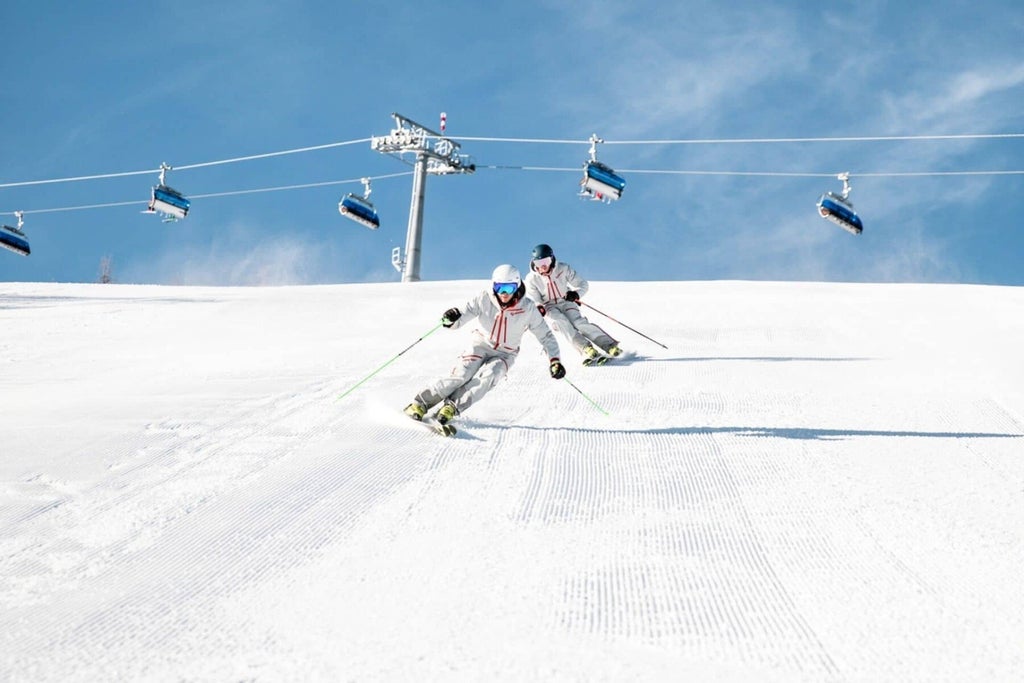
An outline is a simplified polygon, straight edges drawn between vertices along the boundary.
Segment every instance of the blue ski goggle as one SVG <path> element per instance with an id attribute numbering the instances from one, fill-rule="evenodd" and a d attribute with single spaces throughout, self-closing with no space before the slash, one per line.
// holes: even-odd
<path id="1" fill-rule="evenodd" d="M 515 294 L 519 287 L 519 282 L 514 282 L 503 283 L 495 282 L 493 285 L 493 290 L 496 295 L 504 294 L 509 295 Z"/>

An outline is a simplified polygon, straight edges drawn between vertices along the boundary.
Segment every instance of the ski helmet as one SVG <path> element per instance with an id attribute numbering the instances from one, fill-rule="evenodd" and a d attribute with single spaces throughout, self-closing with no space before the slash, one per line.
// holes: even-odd
<path id="1" fill-rule="evenodd" d="M 501 283 L 516 283 L 517 285 L 521 283 L 521 278 L 518 269 L 511 265 L 505 264 L 497 267 L 492 273 L 492 282 L 496 284 Z"/>
<path id="2" fill-rule="evenodd" d="M 499 303 L 503 307 L 507 307 L 515 303 L 521 298 L 525 291 L 518 269 L 511 265 L 503 264 L 494 269 L 492 273 L 492 292 Z M 503 303 L 497 296 L 500 293 L 511 293 L 512 296 L 507 303 Z"/>
<path id="3" fill-rule="evenodd" d="M 531 258 L 531 270 L 535 270 L 534 261 L 540 260 L 546 258 L 551 258 L 550 267 L 553 268 L 557 262 L 551 245 L 545 244 L 538 244 L 533 248 Z"/>

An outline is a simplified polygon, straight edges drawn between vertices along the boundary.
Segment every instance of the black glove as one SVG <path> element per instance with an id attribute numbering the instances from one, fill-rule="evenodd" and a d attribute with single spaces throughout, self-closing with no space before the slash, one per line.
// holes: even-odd
<path id="1" fill-rule="evenodd" d="M 550 373 L 553 379 L 560 379 L 564 377 L 566 373 L 563 365 L 557 359 L 553 359 L 550 364 Z"/>
<path id="2" fill-rule="evenodd" d="M 441 322 L 444 327 L 449 328 L 461 317 L 461 313 L 458 308 L 453 307 L 444 312 Z"/>
<path id="3" fill-rule="evenodd" d="M 568 290 L 565 295 L 565 299 L 570 302 L 576 303 L 581 299 L 577 291 L 573 290 Z"/>
<path id="4" fill-rule="evenodd" d="M 546 308 L 542 305 L 537 305 L 537 307 L 542 317 L 546 315 Z"/>

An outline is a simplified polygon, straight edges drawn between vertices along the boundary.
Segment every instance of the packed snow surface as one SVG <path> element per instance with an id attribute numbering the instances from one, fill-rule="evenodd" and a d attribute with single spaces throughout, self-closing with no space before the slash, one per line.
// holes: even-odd
<path id="1" fill-rule="evenodd" d="M 0 291 L 0 681 L 178 680 L 538 681 L 713 680 L 843 681 L 1024 680 L 1024 289 L 1011 287 L 740 282 L 593 282 L 583 312 L 620 340 L 628 355 L 604 367 L 586 368 L 562 340 L 569 381 L 552 381 L 538 343 L 528 336 L 507 381 L 459 419 L 459 436 L 445 439 L 420 427 L 399 412 L 419 389 L 449 371 L 469 331 L 436 329 L 442 311 L 475 295 L 486 283 L 458 281 L 271 288 L 228 288 L 6 283 Z M 596 310 L 658 341 L 649 341 Z"/>

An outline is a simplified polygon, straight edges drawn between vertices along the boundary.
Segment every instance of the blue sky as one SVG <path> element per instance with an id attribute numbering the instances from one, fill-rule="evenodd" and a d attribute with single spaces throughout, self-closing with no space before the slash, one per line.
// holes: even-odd
<path id="1" fill-rule="evenodd" d="M 372 195 L 382 226 L 373 232 L 339 216 L 336 204 L 345 193 L 362 191 L 357 178 L 409 172 L 412 167 L 361 144 L 170 172 L 166 182 L 189 196 L 351 180 L 349 184 L 195 199 L 189 217 L 175 224 L 142 213 L 162 161 L 177 167 L 387 135 L 394 111 L 437 130 L 440 112 L 447 112 L 447 133 L 462 144 L 479 168 L 474 175 L 427 178 L 421 276 L 426 280 L 486 278 L 498 262 L 526 267 L 532 245 L 543 241 L 592 280 L 722 279 L 1024 283 L 1024 175 L 954 175 L 959 173 L 1024 170 L 1024 137 L 930 139 L 926 136 L 1024 133 L 1024 7 L 1015 1 L 938 2 L 917 10 L 911 2 L 516 2 L 166 2 L 87 5 L 41 0 L 11 0 L 0 11 L 6 34 L 0 77 L 6 96 L 0 119 L 0 220 L 11 226 L 22 209 L 33 255 L 0 254 L 0 281 L 95 281 L 104 256 L 112 260 L 114 281 L 167 284 L 283 284 L 393 281 L 400 278 L 389 262 L 393 246 L 405 247 L 412 175 L 377 179 Z M 628 180 L 622 199 L 610 205 L 580 200 L 575 194 L 593 132 L 606 140 L 596 154 Z M 842 189 L 833 174 L 851 172 L 851 200 L 866 226 L 863 235 L 852 236 L 817 216 L 814 204 L 823 192 Z M 22 182 L 148 170 L 154 173 L 77 182 L 17 185 Z M 754 143 L 728 140 L 893 137 L 918 139 Z M 623 144 L 624 142 L 720 140 L 704 144 Z M 52 209 L 123 202 L 136 204 L 66 211 Z M 560 141 L 556 143 L 500 142 L 498 138 Z"/>

